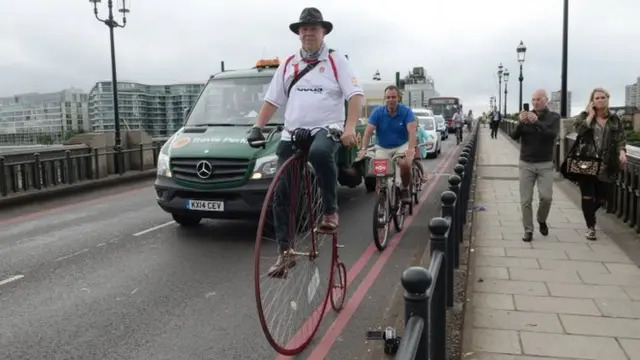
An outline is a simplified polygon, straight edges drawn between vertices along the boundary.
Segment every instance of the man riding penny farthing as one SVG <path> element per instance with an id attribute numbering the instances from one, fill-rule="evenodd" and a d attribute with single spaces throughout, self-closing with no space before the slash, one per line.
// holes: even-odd
<path id="1" fill-rule="evenodd" d="M 301 49 L 281 63 L 274 76 L 267 92 L 255 126 L 250 131 L 246 141 L 254 148 L 266 147 L 276 132 L 283 130 L 277 147 L 277 170 L 265 198 L 257 232 L 254 259 L 255 290 L 259 319 L 267 340 L 276 351 L 284 355 L 294 355 L 305 349 L 317 331 L 328 303 L 338 312 L 343 306 L 346 288 L 346 266 L 337 257 L 339 221 L 337 198 L 337 153 L 341 146 L 350 147 L 356 144 L 355 130 L 363 101 L 363 92 L 346 57 L 331 49 L 324 43 L 324 37 L 333 30 L 333 24 L 325 20 L 317 8 L 304 8 L 298 21 L 288 27 L 300 37 Z M 285 107 L 283 129 L 266 126 L 278 109 Z M 348 115 L 345 123 L 345 100 L 348 101 Z"/>

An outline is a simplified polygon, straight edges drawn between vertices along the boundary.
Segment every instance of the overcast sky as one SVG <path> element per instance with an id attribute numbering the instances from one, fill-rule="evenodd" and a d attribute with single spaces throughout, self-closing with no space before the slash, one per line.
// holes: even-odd
<path id="1" fill-rule="evenodd" d="M 322 1 L 258 0 L 213 1 L 197 0 L 133 0 L 126 29 L 116 29 L 116 51 L 119 80 L 156 84 L 201 81 L 219 70 L 220 61 L 224 60 L 228 69 L 252 67 L 260 56 L 285 58 L 299 47 L 299 42 L 287 27 L 297 19 L 303 7 L 320 3 L 325 19 L 334 23 L 334 31 L 325 39 L 330 46 L 348 54 L 361 81 L 369 81 L 377 68 L 385 80 L 392 80 L 396 71 L 407 72 L 412 66 L 424 66 L 441 94 L 462 97 L 466 109 L 485 110 L 491 95 L 497 95 L 497 66 L 501 61 L 511 72 L 508 98 L 509 112 L 517 111 L 518 104 L 518 67 L 515 48 L 522 39 L 528 48 L 524 72 L 524 98 L 526 103 L 535 88 L 559 90 L 561 77 L 562 0 L 462 0 L 438 1 L 326 0 Z M 11 2 L 11 10 L 5 7 L 0 16 L 0 96 L 36 91 L 48 92 L 74 86 L 88 91 L 97 80 L 110 80 L 109 36 L 107 27 L 95 20 L 88 0 L 24 0 Z M 569 88 L 573 93 L 573 113 L 585 107 L 589 91 L 597 85 L 611 90 L 613 105 L 624 105 L 624 85 L 633 83 L 640 74 L 640 28 L 637 24 L 640 11 L 638 0 L 573 0 L 570 6 L 569 59 Z M 103 0 L 99 14 L 105 17 L 107 0 Z"/>

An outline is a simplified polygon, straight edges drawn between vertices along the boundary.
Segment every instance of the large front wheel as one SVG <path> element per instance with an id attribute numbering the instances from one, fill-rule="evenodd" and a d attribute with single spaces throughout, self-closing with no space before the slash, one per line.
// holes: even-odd
<path id="1" fill-rule="evenodd" d="M 263 206 L 258 226 L 254 255 L 254 271 L 256 304 L 260 323 L 267 340 L 278 353 L 289 356 L 302 352 L 312 340 L 319 327 L 332 292 L 333 285 L 335 240 L 334 236 L 316 232 L 315 227 L 319 224 L 322 213 L 321 191 L 317 179 L 311 172 L 306 160 L 301 155 L 296 155 L 285 162 L 277 172 L 268 190 Z M 274 223 L 268 225 L 271 218 Z"/>

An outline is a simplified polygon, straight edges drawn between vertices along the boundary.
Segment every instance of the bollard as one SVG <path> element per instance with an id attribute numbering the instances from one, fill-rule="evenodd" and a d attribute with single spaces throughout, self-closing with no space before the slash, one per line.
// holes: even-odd
<path id="1" fill-rule="evenodd" d="M 446 191 L 441 194 L 441 213 L 442 217 L 449 220 L 449 228 L 445 242 L 445 250 L 446 248 L 445 257 L 446 258 L 447 286 L 446 293 L 447 307 L 453 307 L 454 289 L 454 280 L 455 246 L 456 242 L 454 236 L 455 232 L 453 228 L 454 216 L 454 208 L 457 196 L 453 191 Z"/>
<path id="2" fill-rule="evenodd" d="M 459 196 L 459 200 L 462 224 L 466 224 L 466 219 L 467 205 L 470 186 L 470 172 L 468 166 L 468 160 L 467 158 L 468 154 L 462 153 L 458 160 L 458 164 L 462 165 L 464 168 L 464 176 L 460 179 L 462 179 L 461 188 Z"/>
<path id="3" fill-rule="evenodd" d="M 404 271 L 401 277 L 401 283 L 405 291 L 404 297 L 405 309 L 405 325 L 413 315 L 423 318 L 425 325 L 420 338 L 420 342 L 416 354 L 416 358 L 421 359 L 426 359 L 429 352 L 429 325 L 429 299 L 427 292 L 432 283 L 432 277 L 428 270 L 422 267 L 413 266 Z"/>
<path id="4" fill-rule="evenodd" d="M 438 253 L 442 254 L 442 261 L 435 280 L 435 285 L 432 293 L 433 297 L 430 300 L 430 328 L 431 340 L 429 345 L 430 351 L 430 359 L 446 359 L 446 322 L 447 317 L 446 294 L 447 281 L 451 281 L 454 279 L 447 279 L 447 269 L 446 248 L 446 238 L 449 227 L 449 222 L 445 219 L 440 217 L 431 219 L 429 224 L 432 262 L 436 257 Z"/>
<path id="5" fill-rule="evenodd" d="M 94 171 L 93 176 L 94 174 L 94 179 L 99 179 L 100 175 L 100 168 L 99 153 L 99 149 L 97 148 L 95 148 L 93 152 L 93 154 L 94 162 L 93 160 L 94 166 Z"/>
<path id="6" fill-rule="evenodd" d="M 453 220 L 451 225 L 452 231 L 452 236 L 454 252 L 453 260 L 455 268 L 459 268 L 460 252 L 460 239 L 462 238 L 461 231 L 461 226 L 459 216 L 459 207 L 458 202 L 460 187 L 461 179 L 459 175 L 451 175 L 448 179 L 449 187 L 449 191 L 453 192 L 456 196 L 456 203 L 453 210 Z"/>
<path id="7" fill-rule="evenodd" d="M 463 209 L 464 197 L 465 185 L 464 181 L 465 177 L 465 165 L 459 163 L 454 166 L 454 170 L 455 174 L 459 176 L 460 180 L 459 186 L 459 190 L 457 194 L 458 198 L 457 197 L 456 215 L 459 222 L 458 223 L 459 230 L 458 235 L 458 240 L 462 243 L 463 233 L 463 226 L 464 222 L 463 213 L 464 215 Z M 459 158 L 458 161 L 460 162 L 463 158 Z"/>
<path id="8" fill-rule="evenodd" d="M 139 146 L 139 155 L 140 167 L 140 171 L 144 171 L 144 146 L 145 145 L 141 144 Z"/>
<path id="9" fill-rule="evenodd" d="M 5 167 L 6 161 L 4 157 L 0 156 L 0 195 L 5 196 L 7 196 L 8 191 L 7 184 L 7 179 Z"/>
<path id="10" fill-rule="evenodd" d="M 38 190 L 42 190 L 41 165 L 41 161 L 40 154 L 38 153 L 34 153 L 34 159 L 33 168 L 32 179 L 34 187 Z"/>
<path id="11" fill-rule="evenodd" d="M 65 157 L 66 175 L 66 179 L 65 183 L 67 184 L 71 184 L 73 183 L 72 170 L 73 172 L 72 166 L 72 162 L 71 155 L 69 150 L 65 150 Z"/>
<path id="12" fill-rule="evenodd" d="M 114 159 L 116 166 L 116 173 L 119 175 L 123 175 L 125 170 L 124 169 L 124 157 L 123 150 L 122 146 L 118 145 L 114 147 L 115 154 L 114 152 L 115 157 Z"/>

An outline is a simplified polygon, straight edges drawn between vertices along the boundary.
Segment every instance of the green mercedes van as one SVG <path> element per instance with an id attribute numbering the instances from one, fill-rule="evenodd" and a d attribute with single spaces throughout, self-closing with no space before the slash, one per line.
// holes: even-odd
<path id="1" fill-rule="evenodd" d="M 255 218 L 259 216 L 266 193 L 276 170 L 276 158 L 275 151 L 283 130 L 285 108 L 280 108 L 264 130 L 267 141 L 264 148 L 256 149 L 250 147 L 246 140 L 249 131 L 255 123 L 266 92 L 279 64 L 278 59 L 270 60 L 260 60 L 252 69 L 223 71 L 210 77 L 192 108 L 186 111 L 185 123 L 163 146 L 158 157 L 155 187 L 158 205 L 172 216 L 177 223 L 184 226 L 196 226 L 203 218 L 220 219 L 240 219 Z M 343 146 L 338 155 L 339 181 L 341 186 L 356 187 L 365 181 L 368 191 L 372 191 L 376 184 L 370 179 L 365 180 L 363 166 L 353 164 L 358 152 L 356 146 L 346 150 Z M 361 121 L 356 128 L 359 139 L 364 132 L 366 121 Z"/>

